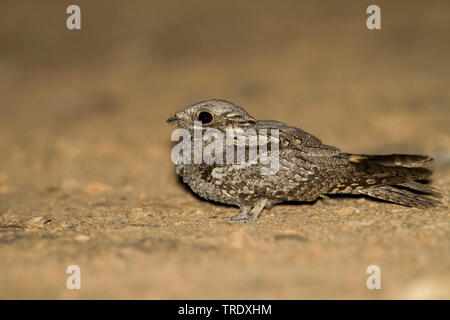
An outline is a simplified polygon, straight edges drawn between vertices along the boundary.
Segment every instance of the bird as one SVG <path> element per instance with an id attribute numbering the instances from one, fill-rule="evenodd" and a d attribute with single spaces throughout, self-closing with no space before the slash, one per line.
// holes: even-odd
<path id="1" fill-rule="evenodd" d="M 348 194 L 365 196 L 408 207 L 427 208 L 437 206 L 440 202 L 432 197 L 439 197 L 440 193 L 437 189 L 422 182 L 433 173 L 425 166 L 434 160 L 431 156 L 416 154 L 392 154 L 378 155 L 345 153 L 333 146 L 327 145 L 315 136 L 300 129 L 275 120 L 257 120 L 243 108 L 228 101 L 219 99 L 212 99 L 193 104 L 178 112 L 168 119 L 166 123 L 176 123 L 179 129 L 187 130 L 193 143 L 196 124 L 201 124 L 202 134 L 208 129 L 213 129 L 225 135 L 228 129 L 245 130 L 253 129 L 257 132 L 277 130 L 278 158 L 278 168 L 274 174 L 261 174 L 262 163 L 258 162 L 249 163 L 245 165 L 221 161 L 205 163 L 180 162 L 176 163 L 176 172 L 194 193 L 207 200 L 239 207 L 240 213 L 225 219 L 236 222 L 251 222 L 256 220 L 262 211 L 282 202 L 312 202 L 319 198 L 327 198 L 331 194 Z M 223 150 L 237 145 L 236 139 L 228 140 L 224 139 Z M 196 150 L 190 147 L 190 159 L 194 158 Z M 273 151 L 266 145 L 269 154 Z M 200 143 L 205 147 L 204 138 Z"/>

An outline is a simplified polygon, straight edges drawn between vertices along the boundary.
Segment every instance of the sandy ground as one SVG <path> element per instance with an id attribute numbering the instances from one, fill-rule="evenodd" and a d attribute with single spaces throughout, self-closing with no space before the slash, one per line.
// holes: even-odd
<path id="1" fill-rule="evenodd" d="M 82 31 L 68 31 L 65 26 L 67 1 L 3 1 L 0 20 L 0 298 L 89 299 L 112 298 L 255 298 L 259 299 L 348 298 L 450 298 L 450 227 L 448 201 L 450 190 L 450 42 L 450 3 L 446 1 L 377 1 L 382 9 L 382 31 L 366 30 L 366 1 L 277 2 L 273 1 L 88 1 L 78 0 L 82 13 Z M 243 106 L 258 119 L 275 119 L 295 125 L 348 152 L 371 153 L 427 153 L 435 158 L 432 184 L 442 190 L 444 207 L 427 210 L 413 209 L 362 198 L 337 197 L 308 204 L 285 204 L 266 212 L 253 224 L 231 224 L 221 218 L 237 213 L 237 209 L 197 199 L 176 177 L 170 158 L 170 128 L 164 120 L 190 103 L 211 98 L 224 98 Z M 66 289 L 66 267 L 73 264 L 81 266 L 82 290 Z M 366 289 L 367 266 L 378 265 L 381 269 L 381 290 Z"/>

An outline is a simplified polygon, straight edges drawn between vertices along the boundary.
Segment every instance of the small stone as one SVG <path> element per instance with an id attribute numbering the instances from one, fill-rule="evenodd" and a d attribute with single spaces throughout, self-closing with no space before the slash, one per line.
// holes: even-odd
<path id="1" fill-rule="evenodd" d="M 102 194 L 102 193 L 109 192 L 113 190 L 113 187 L 109 185 L 100 182 L 96 182 L 88 185 L 84 187 L 83 191 L 91 195 L 95 195 Z"/>
<path id="2" fill-rule="evenodd" d="M 38 226 L 43 225 L 48 222 L 50 221 L 50 220 L 42 216 L 37 216 L 39 217 L 34 217 L 30 219 L 26 222 L 26 225 L 30 227 L 34 227 Z"/>
<path id="3" fill-rule="evenodd" d="M 90 240 L 90 237 L 87 235 L 82 234 L 75 236 L 75 238 L 74 239 L 79 242 L 85 242 Z"/>
<path id="4" fill-rule="evenodd" d="M 63 222 L 60 226 L 63 230 L 68 229 L 70 226 L 70 224 L 66 222 Z"/>
<path id="5" fill-rule="evenodd" d="M 370 221 L 362 221 L 361 220 L 360 225 L 366 226 L 370 226 L 369 225 L 373 224 L 374 221 L 372 220 L 368 220 Z"/>

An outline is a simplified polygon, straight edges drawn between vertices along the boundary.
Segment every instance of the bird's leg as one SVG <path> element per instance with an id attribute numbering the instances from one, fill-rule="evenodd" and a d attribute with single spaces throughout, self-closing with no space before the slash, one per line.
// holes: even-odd
<path id="1" fill-rule="evenodd" d="M 242 222 L 246 223 L 255 221 L 258 217 L 259 215 L 265 207 L 268 201 L 267 199 L 259 199 L 253 207 L 249 206 L 243 206 L 242 205 L 240 214 L 238 215 L 227 218 L 225 219 L 229 221 Z M 248 214 L 250 211 L 251 215 Z"/>
<path id="2" fill-rule="evenodd" d="M 244 222 L 252 222 L 256 220 L 265 207 L 268 201 L 267 199 L 259 199 L 253 207 L 251 211 L 252 215 Z"/>
<path id="3" fill-rule="evenodd" d="M 244 206 L 240 206 L 240 213 L 237 215 L 229 217 L 226 217 L 225 220 L 232 221 L 244 221 L 248 219 L 249 218 L 248 214 L 251 208 L 251 206 L 245 205 Z"/>

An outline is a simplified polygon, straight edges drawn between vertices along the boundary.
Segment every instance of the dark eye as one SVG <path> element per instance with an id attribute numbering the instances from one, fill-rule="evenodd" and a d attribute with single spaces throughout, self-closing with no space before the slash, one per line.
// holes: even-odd
<path id="1" fill-rule="evenodd" d="M 210 124 L 213 120 L 213 115 L 209 112 L 205 111 L 201 111 L 198 115 L 198 120 L 202 122 L 202 124 Z"/>

